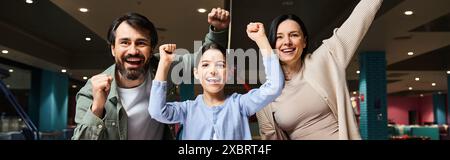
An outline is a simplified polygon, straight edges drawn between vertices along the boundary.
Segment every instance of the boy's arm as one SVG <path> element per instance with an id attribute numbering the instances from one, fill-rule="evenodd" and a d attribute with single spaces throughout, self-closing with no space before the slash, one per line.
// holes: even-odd
<path id="1" fill-rule="evenodd" d="M 176 46 L 175 44 L 166 44 L 161 46 L 160 47 L 160 52 L 161 56 L 156 74 L 153 83 L 152 82 L 151 95 L 149 101 L 149 106 L 148 111 L 151 117 L 156 120 L 163 123 L 176 123 L 180 122 L 184 119 L 184 115 L 186 106 L 185 103 L 166 103 L 167 83 L 167 76 L 172 62 L 174 58 Z"/>

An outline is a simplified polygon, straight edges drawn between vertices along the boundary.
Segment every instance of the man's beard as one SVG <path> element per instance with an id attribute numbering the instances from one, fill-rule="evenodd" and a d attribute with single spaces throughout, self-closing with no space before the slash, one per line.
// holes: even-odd
<path id="1" fill-rule="evenodd" d="M 124 77 L 129 80 L 135 80 L 139 79 L 139 77 L 144 75 L 148 72 L 149 64 L 149 60 L 145 61 L 143 67 L 141 67 L 133 69 L 126 69 L 125 67 L 126 59 L 131 58 L 140 58 L 144 59 L 146 58 L 142 55 L 128 55 L 124 57 L 123 57 L 121 61 L 116 62 L 116 69 L 118 69 L 119 73 L 122 77 Z"/>

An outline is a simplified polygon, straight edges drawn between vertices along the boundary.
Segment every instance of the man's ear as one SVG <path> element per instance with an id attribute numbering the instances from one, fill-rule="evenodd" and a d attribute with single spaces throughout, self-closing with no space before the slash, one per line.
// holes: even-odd
<path id="1" fill-rule="evenodd" d="M 197 68 L 194 68 L 194 77 L 195 79 L 200 80 L 199 77 Z"/>
<path id="2" fill-rule="evenodd" d="M 114 46 L 115 45 L 111 45 L 110 47 L 111 49 L 111 53 L 113 57 L 115 57 Z"/>

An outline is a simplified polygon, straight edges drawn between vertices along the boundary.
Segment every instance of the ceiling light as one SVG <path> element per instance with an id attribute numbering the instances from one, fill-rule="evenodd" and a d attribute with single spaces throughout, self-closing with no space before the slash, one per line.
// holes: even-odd
<path id="1" fill-rule="evenodd" d="M 424 95 L 422 94 L 420 94 L 420 97 L 424 97 Z"/>
<path id="2" fill-rule="evenodd" d="M 359 69 L 358 71 L 356 71 L 357 74 L 361 74 L 360 73 Z"/>
<path id="3" fill-rule="evenodd" d="M 356 95 L 357 93 L 357 91 L 354 91 L 353 94 Z"/>
<path id="4" fill-rule="evenodd" d="M 432 86 L 436 86 L 436 83 L 432 83 Z"/>
<path id="5" fill-rule="evenodd" d="M 10 52 L 7 50 L 2 50 L 1 52 L 4 54 L 8 54 Z"/>
<path id="6" fill-rule="evenodd" d="M 89 78 L 85 76 L 84 75 L 83 79 L 86 80 Z"/>
<path id="7" fill-rule="evenodd" d="M 66 73 L 68 71 L 66 69 L 62 69 L 61 71 L 62 73 Z"/>
<path id="8" fill-rule="evenodd" d="M 420 81 L 420 78 L 416 77 L 415 80 L 416 81 Z"/>
<path id="9" fill-rule="evenodd" d="M 414 14 L 414 12 L 412 11 L 405 11 L 404 14 L 408 16 L 410 16 Z"/>
<path id="10" fill-rule="evenodd" d="M 85 13 L 89 11 L 87 8 L 79 8 L 79 11 Z"/>
<path id="11" fill-rule="evenodd" d="M 410 56 L 414 55 L 414 52 L 408 52 L 407 54 Z"/>
<path id="12" fill-rule="evenodd" d="M 89 37 L 86 37 L 85 39 L 86 41 L 90 41 L 93 40 Z"/>
<path id="13" fill-rule="evenodd" d="M 441 93 L 443 92 L 438 92 L 439 95 L 443 94 Z"/>
<path id="14" fill-rule="evenodd" d="M 284 6 L 293 6 L 294 4 L 294 2 L 290 0 L 288 1 L 283 1 L 282 4 Z"/>
<path id="15" fill-rule="evenodd" d="M 413 87 L 410 87 L 407 89 L 412 90 L 413 90 Z"/>
<path id="16" fill-rule="evenodd" d="M 31 4 L 33 3 L 33 0 L 25 0 L 26 3 Z"/>
<path id="17" fill-rule="evenodd" d="M 72 88 L 77 88 L 77 85 L 72 85 Z"/>
<path id="18" fill-rule="evenodd" d="M 446 73 L 450 75 L 450 71 L 446 71 L 448 72 Z"/>
<path id="19" fill-rule="evenodd" d="M 197 11 L 200 13 L 205 13 L 207 10 L 203 8 L 199 8 Z"/>
<path id="20" fill-rule="evenodd" d="M 11 73 L 15 71 L 13 69 L 9 69 L 10 74 Z"/>
<path id="21" fill-rule="evenodd" d="M 8 88 L 10 88 L 10 85 L 8 84 L 5 86 Z"/>

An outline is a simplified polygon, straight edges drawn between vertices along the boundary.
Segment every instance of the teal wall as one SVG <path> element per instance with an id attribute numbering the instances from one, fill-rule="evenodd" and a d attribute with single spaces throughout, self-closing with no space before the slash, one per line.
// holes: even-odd
<path id="1" fill-rule="evenodd" d="M 360 129 L 362 138 L 366 140 L 383 140 L 388 139 L 387 112 L 387 94 L 386 65 L 385 52 L 365 52 L 360 54 L 360 78 L 359 82 L 360 94 Z"/>
<path id="2" fill-rule="evenodd" d="M 446 118 L 448 123 L 450 123 L 450 91 L 449 93 L 450 89 L 450 75 L 447 75 L 447 88 L 448 86 L 447 91 L 447 108 L 448 112 L 447 114 L 447 118 Z M 450 132 L 450 127 L 449 130 Z"/>
<path id="3" fill-rule="evenodd" d="M 67 128 L 68 110 L 68 93 L 69 79 L 66 74 L 44 70 L 37 69 L 32 71 L 32 81 L 30 95 L 29 100 L 29 114 L 31 118 L 37 125 L 40 131 L 48 132 L 53 131 L 60 131 L 63 129 Z"/>
<path id="4" fill-rule="evenodd" d="M 434 122 L 439 125 L 446 124 L 446 98 L 444 94 L 433 93 L 433 104 Z"/>

